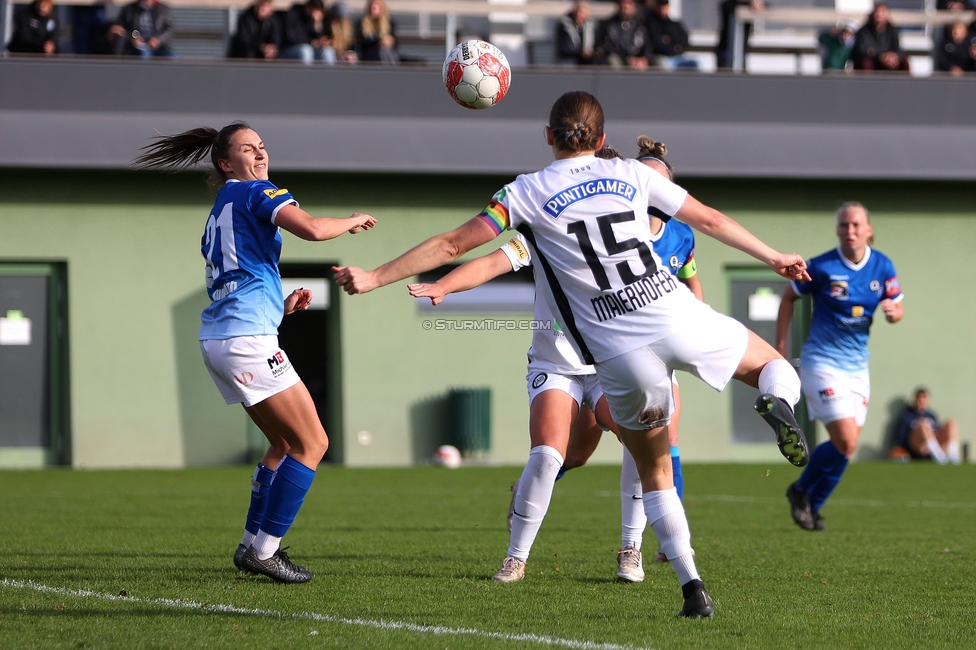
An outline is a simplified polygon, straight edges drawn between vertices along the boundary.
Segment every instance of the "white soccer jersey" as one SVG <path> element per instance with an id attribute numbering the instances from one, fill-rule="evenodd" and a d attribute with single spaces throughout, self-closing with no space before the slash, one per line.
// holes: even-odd
<path id="1" fill-rule="evenodd" d="M 687 301 L 695 301 L 693 294 L 666 269 L 650 240 L 649 215 L 670 219 L 686 200 L 687 192 L 637 161 L 583 156 L 555 161 L 540 172 L 523 175 L 497 193 L 481 216 L 497 230 L 516 228 L 529 244 L 534 263 L 545 277 L 545 299 L 584 363 L 601 362 L 663 338 L 675 331 L 675 315 Z"/>
<path id="2" fill-rule="evenodd" d="M 537 327 L 533 331 L 532 344 L 528 352 L 530 370 L 536 370 L 559 375 L 582 375 L 595 374 L 594 366 L 584 364 L 553 316 L 544 296 L 546 290 L 545 281 L 537 267 L 533 266 L 531 253 L 522 234 L 517 234 L 514 238 L 499 249 L 508 257 L 514 271 L 527 267 L 532 266 L 535 284 L 534 317 Z M 552 324 L 547 328 L 546 323 Z"/>

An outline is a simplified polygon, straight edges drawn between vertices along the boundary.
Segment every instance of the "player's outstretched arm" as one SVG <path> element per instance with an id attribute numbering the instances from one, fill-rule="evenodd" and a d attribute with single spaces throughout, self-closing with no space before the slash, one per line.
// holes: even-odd
<path id="1" fill-rule="evenodd" d="M 423 283 L 409 284 L 407 288 L 410 294 L 415 298 L 424 297 L 430 298 L 433 305 L 439 305 L 447 294 L 468 290 L 481 285 L 496 277 L 513 270 L 512 265 L 507 256 L 502 250 L 496 250 L 488 255 L 477 258 L 466 263 L 453 270 L 435 283 Z"/>
<path id="2" fill-rule="evenodd" d="M 348 218 L 313 217 L 300 208 L 294 205 L 286 205 L 279 210 L 275 218 L 275 224 L 302 239 L 313 241 L 323 241 L 335 238 L 347 232 L 355 234 L 363 230 L 368 230 L 377 224 L 376 219 L 366 214 L 354 213 Z"/>
<path id="3" fill-rule="evenodd" d="M 790 285 L 784 291 L 780 304 L 776 324 L 776 351 L 785 358 L 789 359 L 786 347 L 788 334 L 794 311 L 794 303 L 799 297 Z"/>
<path id="4" fill-rule="evenodd" d="M 750 255 L 766 264 L 780 275 L 788 279 L 810 279 L 806 271 L 806 264 L 801 256 L 794 254 L 782 254 L 769 247 L 735 221 L 720 212 L 701 203 L 689 195 L 675 216 L 703 233 Z"/>
<path id="5" fill-rule="evenodd" d="M 393 260 L 371 271 L 367 271 L 356 267 L 333 267 L 335 282 L 349 294 L 365 293 L 403 279 L 438 267 L 455 260 L 467 252 L 495 238 L 495 232 L 481 217 L 475 217 L 453 230 L 430 238 Z"/>

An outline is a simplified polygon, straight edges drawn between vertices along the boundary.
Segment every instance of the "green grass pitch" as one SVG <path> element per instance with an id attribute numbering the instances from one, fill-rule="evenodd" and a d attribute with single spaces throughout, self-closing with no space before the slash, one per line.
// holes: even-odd
<path id="1" fill-rule="evenodd" d="M 517 468 L 321 469 L 287 543 L 295 560 L 308 566 L 316 577 L 306 585 L 275 585 L 264 578 L 239 576 L 231 564 L 249 498 L 249 467 L 171 471 L 0 471 L 0 648 L 591 648 L 976 648 L 973 602 L 976 553 L 976 466 L 941 467 L 924 464 L 853 463 L 824 513 L 829 531 L 821 535 L 799 530 L 791 521 L 783 492 L 797 472 L 784 462 L 768 465 L 687 465 L 685 502 L 700 570 L 717 608 L 713 620 L 679 620 L 680 591 L 670 567 L 650 562 L 656 544 L 649 530 L 645 539 L 647 580 L 637 585 L 613 582 L 619 537 L 618 468 L 578 468 L 558 482 L 549 515 L 536 542 L 524 582 L 506 585 L 490 581 L 508 547 L 504 516 Z"/>

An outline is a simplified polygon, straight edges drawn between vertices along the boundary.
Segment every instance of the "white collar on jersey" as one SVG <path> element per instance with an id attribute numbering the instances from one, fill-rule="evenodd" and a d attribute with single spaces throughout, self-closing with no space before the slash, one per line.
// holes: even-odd
<path id="1" fill-rule="evenodd" d="M 555 159 L 549 166 L 564 167 L 577 167 L 588 164 L 597 159 L 595 155 L 590 154 L 586 155 L 562 159 Z"/>
<path id="2" fill-rule="evenodd" d="M 239 182 L 243 182 L 242 181 L 238 179 L 233 179 L 229 178 L 225 181 L 225 185 L 229 183 Z"/>
<path id="3" fill-rule="evenodd" d="M 859 271 L 866 265 L 870 258 L 872 250 L 870 246 L 866 246 L 865 253 L 861 261 L 856 264 L 850 261 L 844 254 L 839 245 L 836 250 L 843 264 L 854 271 Z"/>

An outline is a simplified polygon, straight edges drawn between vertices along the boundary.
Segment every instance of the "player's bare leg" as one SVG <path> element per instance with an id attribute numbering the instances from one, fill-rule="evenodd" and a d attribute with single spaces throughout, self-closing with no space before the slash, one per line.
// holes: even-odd
<path id="1" fill-rule="evenodd" d="M 620 426 L 621 439 L 633 456 L 644 492 L 643 503 L 646 516 L 682 587 L 684 606 L 679 615 L 690 617 L 710 617 L 714 610 L 710 596 L 705 590 L 694 562 L 690 541 L 690 531 L 683 506 L 674 488 L 668 440 L 667 426 L 663 426 L 646 431 L 635 431 Z"/>

